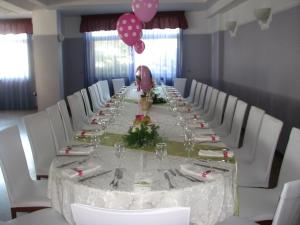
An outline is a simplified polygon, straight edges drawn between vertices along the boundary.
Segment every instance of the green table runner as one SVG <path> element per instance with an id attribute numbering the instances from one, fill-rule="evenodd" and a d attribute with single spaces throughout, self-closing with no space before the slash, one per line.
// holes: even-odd
<path id="1" fill-rule="evenodd" d="M 217 161 L 224 160 L 224 158 L 222 157 L 203 157 L 198 155 L 198 151 L 202 149 L 205 150 L 212 150 L 221 151 L 225 148 L 223 147 L 207 144 L 196 144 L 194 147 L 194 151 L 190 152 L 190 157 L 195 159 L 199 159 Z M 168 141 L 164 141 L 167 143 L 168 155 L 178 156 L 183 157 L 187 157 L 187 153 L 184 149 L 184 143 L 182 142 L 173 141 L 167 140 Z M 105 136 L 100 136 L 98 137 L 98 141 L 101 145 L 108 146 L 114 146 L 115 142 L 122 142 L 125 135 L 119 134 L 110 133 L 106 133 Z M 130 147 L 129 149 L 143 151 L 151 152 L 155 152 L 155 146 L 145 146 L 141 148 Z M 76 139 L 82 142 L 92 142 L 91 138 L 87 137 L 83 138 L 79 137 Z M 235 163 L 235 159 L 233 158 L 228 158 L 226 162 Z"/>

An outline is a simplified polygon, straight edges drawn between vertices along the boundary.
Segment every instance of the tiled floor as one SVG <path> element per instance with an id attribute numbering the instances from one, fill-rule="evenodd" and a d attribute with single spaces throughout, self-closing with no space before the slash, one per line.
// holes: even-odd
<path id="1" fill-rule="evenodd" d="M 36 111 L 0 111 L 0 131 L 6 128 L 15 125 L 19 126 L 23 146 L 30 173 L 32 177 L 35 177 L 34 166 L 31 150 L 27 136 L 22 122 L 22 117 L 28 114 L 34 113 Z M 8 198 L 3 178 L 2 172 L 0 167 L 0 221 L 5 221 L 10 219 L 10 211 Z"/>

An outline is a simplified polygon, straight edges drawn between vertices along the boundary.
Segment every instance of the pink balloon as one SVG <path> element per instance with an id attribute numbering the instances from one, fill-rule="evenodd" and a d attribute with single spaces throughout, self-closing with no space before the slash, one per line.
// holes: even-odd
<path id="1" fill-rule="evenodd" d="M 142 40 L 138 40 L 134 45 L 134 47 L 135 51 L 139 54 L 143 53 L 145 49 L 145 44 Z"/>
<path id="2" fill-rule="evenodd" d="M 141 80 L 140 82 L 140 86 L 143 91 L 146 92 L 150 91 L 153 87 L 152 75 L 150 69 L 146 66 L 142 65 L 137 68 L 137 74 L 140 75 Z"/>
<path id="3" fill-rule="evenodd" d="M 142 24 L 140 20 L 132 13 L 126 13 L 119 17 L 118 21 L 117 22 L 117 30 L 120 37 L 126 45 L 133 46 L 137 41 L 141 39 L 142 35 Z"/>
<path id="4" fill-rule="evenodd" d="M 144 22 L 148 22 L 154 17 L 157 12 L 159 5 L 159 0 L 133 0 L 132 3 L 132 9 L 134 13 L 140 20 Z"/>

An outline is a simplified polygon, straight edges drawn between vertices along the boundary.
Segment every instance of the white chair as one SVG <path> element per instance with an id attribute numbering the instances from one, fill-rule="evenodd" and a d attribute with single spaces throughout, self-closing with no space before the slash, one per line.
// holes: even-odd
<path id="1" fill-rule="evenodd" d="M 2 130 L 0 133 L 0 163 L 6 186 L 10 203 L 12 219 L 17 216 L 17 212 L 29 212 L 37 210 L 46 207 L 50 207 L 50 201 L 47 197 L 47 180 L 39 181 L 35 181 L 31 180 L 28 169 L 22 144 L 17 126 L 15 126 Z"/>
<path id="2" fill-rule="evenodd" d="M 212 121 L 209 122 L 209 126 L 212 128 L 219 127 L 221 125 L 223 116 L 224 108 L 227 95 L 227 94 L 221 91 L 220 93 L 219 91 L 218 99 L 216 105 L 214 116 Z"/>
<path id="3" fill-rule="evenodd" d="M 269 180 L 273 159 L 279 137 L 283 125 L 282 121 L 279 120 L 269 115 L 265 114 L 263 118 L 261 127 L 258 138 L 254 159 L 251 163 L 242 163 L 238 164 L 238 169 L 239 173 L 238 182 L 240 186 L 249 187 L 262 187 L 267 188 L 269 185 Z"/>
<path id="4" fill-rule="evenodd" d="M 66 136 L 66 141 L 69 142 L 73 141 L 74 135 L 74 131 L 72 126 L 70 117 L 65 100 L 60 100 L 57 104 L 62 118 L 64 129 Z"/>
<path id="5" fill-rule="evenodd" d="M 290 181 L 300 179 L 300 165 L 299 161 L 300 155 L 300 149 L 299 145 L 300 141 L 300 129 L 293 128 L 290 135 L 288 144 L 286 149 L 281 167 L 277 186 L 273 189 L 251 188 L 240 187 L 238 191 L 240 199 L 240 216 L 251 220 L 256 221 L 272 220 L 275 213 L 276 206 L 281 192 L 284 184 Z"/>
<path id="6" fill-rule="evenodd" d="M 241 132 L 248 104 L 241 100 L 238 100 L 233 118 L 232 126 L 230 131 L 229 135 L 223 138 L 222 140 L 227 146 L 231 148 L 235 148 L 239 147 Z"/>
<path id="7" fill-rule="evenodd" d="M 199 107 L 200 93 L 201 93 L 202 83 L 200 82 L 198 82 L 196 88 L 194 100 L 192 106 L 193 107 Z"/>
<path id="8" fill-rule="evenodd" d="M 37 177 L 37 179 L 43 178 L 48 176 L 49 169 L 52 161 L 56 155 L 55 143 L 54 138 L 52 132 L 51 123 L 49 119 L 48 114 L 44 111 L 42 111 L 37 113 L 25 116 L 23 119 L 31 147 L 34 160 Z"/>
<path id="9" fill-rule="evenodd" d="M 189 225 L 190 215 L 190 208 L 182 207 L 167 208 L 157 209 L 133 210 L 123 210 L 105 209 L 89 206 L 78 204 L 73 204 L 71 205 L 73 217 L 76 225 L 124 225 Z"/>
<path id="10" fill-rule="evenodd" d="M 174 81 L 174 88 L 175 88 L 180 92 L 181 96 L 183 96 L 184 98 L 185 93 L 186 83 L 187 79 L 185 78 L 175 78 Z"/>
<path id="11" fill-rule="evenodd" d="M 83 97 L 74 94 L 67 97 L 70 108 L 72 119 L 72 121 L 73 127 L 75 131 L 82 130 L 83 127 L 87 124 L 88 120 L 88 119 L 85 114 L 85 110 L 81 99 L 79 99 Z"/>
<path id="12" fill-rule="evenodd" d="M 109 101 L 111 99 L 110 95 L 110 91 L 109 87 L 108 82 L 107 80 L 104 80 L 100 81 L 100 84 L 102 88 L 104 95 L 104 97 L 105 101 Z"/>
<path id="13" fill-rule="evenodd" d="M 90 117 L 94 115 L 94 111 L 93 113 L 90 102 L 87 91 L 84 87 L 84 89 L 81 89 L 81 92 L 83 99 L 86 111 L 88 117 Z"/>
<path id="14" fill-rule="evenodd" d="M 97 88 L 93 85 L 89 86 L 88 88 L 91 99 L 93 108 L 93 112 L 95 112 L 99 111 L 102 106 L 103 106 L 100 102 L 98 95 L 97 97 L 98 93 L 99 92 L 96 92 L 95 88 Z"/>
<path id="15" fill-rule="evenodd" d="M 300 180 L 294 180 L 296 181 L 292 181 L 285 184 L 281 193 L 280 199 L 273 219 L 272 225 L 299 225 L 300 223 Z M 236 217 L 231 217 L 220 223 L 217 223 L 217 225 L 257 225 L 257 223 L 244 219 Z"/>
<path id="16" fill-rule="evenodd" d="M 49 121 L 50 119 L 52 131 L 55 143 L 56 150 L 57 152 L 63 147 L 67 145 L 67 139 L 65 131 L 61 114 L 59 110 L 58 104 L 46 108 L 46 112 L 48 113 Z"/>
<path id="17" fill-rule="evenodd" d="M 203 104 L 203 109 L 200 109 L 200 114 L 203 115 L 207 112 L 208 112 L 209 108 L 210 101 L 212 94 L 213 89 L 210 85 L 209 87 L 208 85 L 205 97 L 204 106 Z"/>
<path id="18" fill-rule="evenodd" d="M 191 103 L 193 103 L 195 93 L 197 81 L 194 79 L 193 78 L 192 83 L 190 88 L 190 92 L 188 97 L 184 99 L 188 102 Z"/>
<path id="19" fill-rule="evenodd" d="M 118 93 L 123 86 L 125 86 L 125 82 L 123 78 L 119 78 L 121 79 L 112 79 L 113 88 L 114 90 L 114 94 Z"/>
<path id="20" fill-rule="evenodd" d="M 39 210 L 25 215 L 24 215 L 12 220 L 5 222 L 0 222 L 0 225 L 49 225 L 68 225 L 63 216 L 54 210 L 50 208 L 46 209 Z"/>
<path id="21" fill-rule="evenodd" d="M 213 129 L 215 133 L 221 136 L 227 136 L 230 132 L 232 126 L 232 122 L 236 106 L 237 102 L 237 98 L 231 95 L 229 95 L 226 106 L 225 110 L 224 117 L 223 121 L 220 127 L 214 128 Z"/>
<path id="22" fill-rule="evenodd" d="M 98 95 L 100 99 L 101 104 L 104 105 L 106 104 L 107 100 L 105 98 L 105 91 L 102 86 L 100 81 L 99 81 L 94 85 L 96 86 L 98 91 Z"/>
<path id="23" fill-rule="evenodd" d="M 214 115 L 217 101 L 219 93 L 219 90 L 215 89 L 213 89 L 209 105 L 207 113 L 203 114 L 202 118 L 206 121 L 208 122 L 212 120 L 213 120 Z"/>
<path id="24" fill-rule="evenodd" d="M 251 107 L 248 118 L 244 137 L 243 144 L 241 148 L 232 148 L 230 149 L 234 151 L 236 159 L 240 163 L 245 162 L 249 163 L 253 161 L 259 132 L 260 130 L 263 117 L 265 115 L 265 111 L 261 109 L 254 106 L 251 106 Z"/>
<path id="25" fill-rule="evenodd" d="M 207 87 L 207 84 L 202 84 L 202 86 L 200 94 L 199 103 L 198 107 L 195 107 L 194 110 L 197 111 L 202 110 L 204 106 L 205 96 L 207 89 L 208 85 Z"/>

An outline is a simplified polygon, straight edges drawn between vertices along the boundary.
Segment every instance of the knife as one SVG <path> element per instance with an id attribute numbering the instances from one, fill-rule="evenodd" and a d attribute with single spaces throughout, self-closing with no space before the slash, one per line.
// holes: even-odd
<path id="1" fill-rule="evenodd" d="M 192 163 L 195 165 L 207 168 L 210 168 L 224 172 L 228 172 L 231 170 L 227 169 L 218 167 L 205 165 L 204 164 L 196 163 Z"/>
<path id="2" fill-rule="evenodd" d="M 87 180 L 90 179 L 103 175 L 104 175 L 111 172 L 113 170 L 110 170 L 106 171 L 96 174 L 92 176 L 86 177 L 79 180 L 79 182 L 82 182 Z"/>

